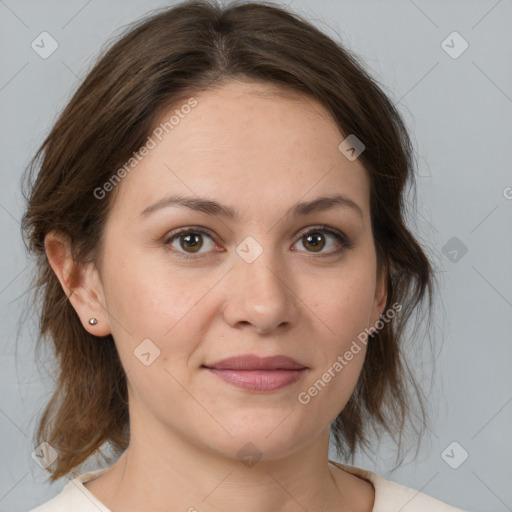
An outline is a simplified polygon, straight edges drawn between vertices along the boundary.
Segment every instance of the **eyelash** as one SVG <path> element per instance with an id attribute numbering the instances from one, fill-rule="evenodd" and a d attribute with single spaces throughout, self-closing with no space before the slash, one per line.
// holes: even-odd
<path id="1" fill-rule="evenodd" d="M 342 247 L 328 253 L 315 255 L 318 257 L 328 257 L 338 254 L 344 250 L 352 247 L 352 244 L 344 234 L 326 225 L 318 225 L 320 226 L 315 226 L 301 234 L 299 239 L 308 234 L 312 233 L 323 232 L 332 235 L 341 246 Z M 199 234 L 206 235 L 213 239 L 212 233 L 208 230 L 200 227 L 196 228 L 192 226 L 180 229 L 170 233 L 167 237 L 164 243 L 167 246 L 181 235 L 186 234 Z M 201 256 L 201 254 L 193 255 L 185 252 L 181 252 L 174 249 L 167 249 L 182 258 L 187 259 L 195 259 Z"/>

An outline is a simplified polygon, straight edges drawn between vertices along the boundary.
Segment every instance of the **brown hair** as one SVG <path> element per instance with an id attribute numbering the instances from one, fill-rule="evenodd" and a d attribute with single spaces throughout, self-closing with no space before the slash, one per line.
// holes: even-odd
<path id="1" fill-rule="evenodd" d="M 270 3 L 239 3 L 222 7 L 205 1 L 189 1 L 156 12 L 132 25 L 98 60 L 72 97 L 27 168 L 27 208 L 21 223 L 28 250 L 35 254 L 34 303 L 41 299 L 39 342 L 49 336 L 59 363 L 58 382 L 37 426 L 35 445 L 47 441 L 60 455 L 49 470 L 51 482 L 71 472 L 108 442 L 118 456 L 129 444 L 129 421 L 126 378 L 111 334 L 99 339 L 86 331 L 49 264 L 45 251 L 45 235 L 52 230 L 68 235 L 75 262 L 100 262 L 102 233 L 115 194 L 99 201 L 92 192 L 103 185 L 144 143 L 162 113 L 183 96 L 235 79 L 264 81 L 302 92 L 324 104 L 343 134 L 356 134 L 366 147 L 359 157 L 369 175 L 371 219 L 379 269 L 385 269 L 388 289 L 387 310 L 394 302 L 403 305 L 400 314 L 376 333 L 368 346 L 365 362 L 353 395 L 330 427 L 339 455 L 353 458 L 358 447 L 368 448 L 370 427 L 377 433 L 384 431 L 401 440 L 407 417 L 412 421 L 413 404 L 419 404 L 421 426 L 428 420 L 420 389 L 410 372 L 403 353 L 406 326 L 428 298 L 429 319 L 432 307 L 433 271 L 423 250 L 406 226 L 405 185 L 414 185 L 412 144 L 398 111 L 356 57 L 298 15 Z"/>

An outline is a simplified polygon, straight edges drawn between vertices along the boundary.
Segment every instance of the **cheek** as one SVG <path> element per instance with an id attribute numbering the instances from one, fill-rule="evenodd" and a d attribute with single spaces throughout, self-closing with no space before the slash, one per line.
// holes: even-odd
<path id="1" fill-rule="evenodd" d="M 187 397 L 181 386 L 188 388 L 193 385 L 194 370 L 201 362 L 201 344 L 207 339 L 218 311 L 220 298 L 213 289 L 219 277 L 211 274 L 194 277 L 188 273 L 169 270 L 170 266 L 149 267 L 146 261 L 132 264 L 133 271 L 127 274 L 122 265 L 112 266 L 109 281 L 109 292 L 115 303 L 114 313 L 115 319 L 111 323 L 111 328 L 122 364 L 134 388 L 144 401 L 152 402 L 156 389 L 161 397 L 175 397 L 176 402 L 183 398 L 185 408 Z M 153 361 L 147 366 L 143 365 L 148 360 Z"/>
<path id="2" fill-rule="evenodd" d="M 354 268 L 340 272 L 340 276 L 329 279 L 323 279 L 319 287 L 320 280 L 312 279 L 304 282 L 302 296 L 305 304 L 309 306 L 318 320 L 319 330 L 325 342 L 334 349 L 340 350 L 367 327 L 372 309 L 375 291 L 372 272 L 365 269 L 359 271 Z"/>
<path id="3" fill-rule="evenodd" d="M 323 287 L 318 287 L 318 279 L 315 289 L 313 280 L 305 284 L 303 298 L 314 314 L 310 316 L 317 325 L 314 329 L 316 350 L 312 357 L 316 362 L 314 370 L 301 390 L 302 394 L 298 401 L 302 406 L 308 408 L 311 416 L 329 416 L 331 422 L 345 406 L 357 383 L 366 356 L 366 334 L 364 329 L 369 327 L 368 320 L 374 298 L 374 283 L 371 265 L 360 265 L 349 266 L 337 276 L 322 281 Z"/>
<path id="4" fill-rule="evenodd" d="M 105 286 L 109 309 L 116 318 L 129 332 L 133 331 L 139 334 L 145 334 L 140 330 L 146 330 L 156 336 L 161 337 L 192 309 L 197 298 L 203 288 L 196 279 L 190 277 L 166 264 L 163 248 L 161 257 L 150 257 L 144 253 L 118 251 L 105 265 L 105 274 L 109 278 Z"/>

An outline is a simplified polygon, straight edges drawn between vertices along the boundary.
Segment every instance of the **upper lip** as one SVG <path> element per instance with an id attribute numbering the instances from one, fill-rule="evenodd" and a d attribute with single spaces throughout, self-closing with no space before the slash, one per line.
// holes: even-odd
<path id="1" fill-rule="evenodd" d="M 281 369 L 286 370 L 293 370 L 304 369 L 306 367 L 293 359 L 289 357 L 282 355 L 264 357 L 260 357 L 255 355 L 250 354 L 248 355 L 240 355 L 221 360 L 213 363 L 206 364 L 202 365 L 207 368 L 218 369 L 241 370 L 277 370 Z"/>

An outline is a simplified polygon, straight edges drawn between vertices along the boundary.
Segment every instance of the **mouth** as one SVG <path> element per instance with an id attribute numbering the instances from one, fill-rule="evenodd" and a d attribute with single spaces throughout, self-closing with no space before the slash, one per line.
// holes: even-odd
<path id="1" fill-rule="evenodd" d="M 300 380 L 308 368 L 300 363 L 286 356 L 281 355 L 261 358 L 254 355 L 242 355 L 203 365 L 202 367 L 225 382 L 246 390 L 258 392 L 265 392 L 274 391 L 290 385 Z"/>

